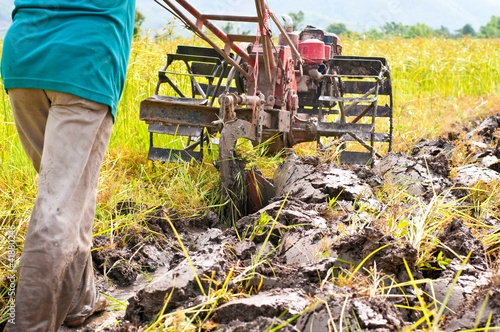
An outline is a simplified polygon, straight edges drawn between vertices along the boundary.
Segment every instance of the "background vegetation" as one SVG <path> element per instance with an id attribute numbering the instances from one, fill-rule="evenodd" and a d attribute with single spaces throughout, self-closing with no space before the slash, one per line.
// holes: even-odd
<path id="1" fill-rule="evenodd" d="M 363 33 L 352 31 L 349 30 L 343 22 L 336 22 L 331 24 L 326 27 L 327 31 L 348 37 L 352 39 L 366 38 L 373 39 L 386 39 L 396 37 L 407 38 L 405 39 L 418 37 L 427 38 L 436 37 L 451 38 L 455 39 L 467 36 L 475 38 L 500 38 L 500 16 L 492 16 L 490 21 L 485 25 L 480 27 L 479 31 L 475 31 L 471 24 L 465 24 L 462 28 L 455 31 L 451 31 L 446 27 L 442 26 L 437 30 L 423 23 L 418 23 L 415 25 L 405 25 L 401 23 L 393 22 L 389 22 L 377 29 L 372 29 Z M 303 28 L 304 16 L 304 12 L 300 11 L 296 13 L 288 13 L 294 21 L 294 31 Z"/>
<path id="2" fill-rule="evenodd" d="M 424 23 L 418 23 L 415 25 L 407 25 L 397 22 L 387 22 L 382 26 L 377 29 L 372 29 L 365 32 L 350 31 L 345 24 L 341 22 L 335 22 L 328 25 L 325 30 L 350 39 L 370 39 L 375 40 L 388 39 L 398 37 L 405 39 L 418 38 L 416 37 L 427 38 L 431 38 L 436 37 L 448 39 L 456 39 L 466 37 L 482 39 L 491 39 L 500 38 L 500 16 L 492 16 L 489 22 L 482 26 L 476 31 L 472 25 L 467 23 L 461 28 L 455 31 L 450 31 L 450 29 L 444 26 L 436 29 Z M 303 11 L 293 12 L 287 14 L 293 19 L 294 25 L 294 31 L 302 30 L 305 26 L 305 16 Z M 232 23 L 228 22 L 220 28 L 227 34 L 233 33 L 242 34 L 250 34 L 251 30 L 246 30 L 242 31 Z M 141 30 L 141 26 L 145 19 L 144 15 L 136 9 L 136 20 L 134 30 L 134 35 L 138 36 Z"/>

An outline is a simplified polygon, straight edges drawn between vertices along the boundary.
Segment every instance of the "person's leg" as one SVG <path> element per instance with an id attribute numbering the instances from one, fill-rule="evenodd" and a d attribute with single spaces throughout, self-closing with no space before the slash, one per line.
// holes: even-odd
<path id="1" fill-rule="evenodd" d="M 31 161 L 36 171 L 39 171 L 41 157 L 42 153 L 45 129 L 50 106 L 50 102 L 44 90 L 36 89 L 9 89 L 9 94 L 16 126 L 17 132 L 24 150 Z"/>
<path id="2" fill-rule="evenodd" d="M 16 299 L 16 324 L 8 324 L 6 330 L 11 331 L 55 331 L 67 317 L 85 317 L 91 314 L 96 303 L 97 297 L 95 291 L 90 255 L 92 228 L 95 212 L 98 179 L 101 165 L 110 135 L 112 126 L 112 118 L 108 106 L 64 93 L 45 91 L 51 104 L 46 126 L 40 166 L 38 194 L 29 224 L 19 267 L 19 278 Z M 13 106 L 22 102 L 14 100 Z M 16 94 L 12 94 L 11 99 L 16 99 Z"/>
<path id="3" fill-rule="evenodd" d="M 93 265 L 90 251 L 88 257 L 81 280 L 64 321 L 66 324 L 73 323 L 72 325 L 79 325 L 91 314 L 98 304 L 99 297 L 95 289 Z"/>
<path id="4" fill-rule="evenodd" d="M 88 256 L 81 280 L 64 321 L 67 322 L 73 322 L 77 321 L 81 318 L 85 318 L 89 316 L 99 304 L 99 297 L 95 289 L 93 264 L 90 252 L 92 237 L 92 226 L 95 215 L 98 182 L 101 166 L 109 140 L 113 123 L 112 114 L 108 111 L 106 116 L 97 132 L 92 149 L 90 153 L 86 168 L 84 171 L 88 180 L 80 183 L 85 187 L 87 182 L 91 182 L 88 188 L 80 186 L 80 190 L 89 192 L 89 198 L 87 208 L 85 209 L 86 215 L 82 221 L 82 227 L 80 228 L 82 245 L 87 243 Z"/>

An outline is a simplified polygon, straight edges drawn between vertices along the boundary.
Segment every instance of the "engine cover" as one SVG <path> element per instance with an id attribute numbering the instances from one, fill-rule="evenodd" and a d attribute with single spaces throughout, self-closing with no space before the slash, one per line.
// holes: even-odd
<path id="1" fill-rule="evenodd" d="M 318 64 L 322 63 L 325 59 L 325 43 L 317 39 L 310 39 L 303 41 L 299 42 L 299 51 L 304 60 L 305 64 Z"/>

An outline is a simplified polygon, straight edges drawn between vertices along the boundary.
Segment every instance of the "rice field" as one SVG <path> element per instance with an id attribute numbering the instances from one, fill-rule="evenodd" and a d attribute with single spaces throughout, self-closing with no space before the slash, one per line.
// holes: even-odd
<path id="1" fill-rule="evenodd" d="M 500 112 L 500 40 L 460 39 L 456 40 L 434 39 L 415 39 L 405 40 L 396 38 L 382 41 L 343 41 L 344 55 L 383 56 L 387 58 L 391 71 L 395 101 L 395 115 L 394 150 L 408 152 L 416 142 L 423 138 L 435 138 L 468 125 L 470 121 Z M 146 159 L 149 140 L 146 125 L 138 120 L 139 102 L 152 95 L 156 86 L 157 73 L 166 63 L 167 53 L 174 52 L 178 44 L 203 45 L 201 41 L 194 39 L 156 42 L 150 39 L 139 39 L 134 41 L 126 83 L 108 151 L 104 162 L 99 186 L 98 207 L 94 232 L 112 237 L 116 230 L 135 222 L 128 216 L 120 216 L 114 213 L 116 204 L 121 201 L 133 201 L 152 206 L 162 205 L 171 206 L 186 215 L 195 215 L 207 210 L 216 202 L 214 190 L 219 176 L 209 159 L 203 165 L 169 165 L 153 164 Z M 23 151 L 16 132 L 7 95 L 0 81 L 0 224 L 5 231 L 12 225 L 17 229 L 17 257 L 19 258 L 26 228 L 36 195 L 37 175 Z M 7 239 L 0 240 L 0 281 L 7 286 L 5 272 L 8 268 Z"/>

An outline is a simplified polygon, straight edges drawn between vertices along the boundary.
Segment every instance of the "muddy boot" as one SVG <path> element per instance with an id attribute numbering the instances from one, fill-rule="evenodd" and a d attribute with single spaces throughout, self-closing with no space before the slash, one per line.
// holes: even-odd
<path id="1" fill-rule="evenodd" d="M 83 324 L 85 320 L 94 314 L 104 311 L 109 304 L 109 302 L 105 297 L 101 296 L 100 296 L 98 302 L 97 300 L 96 306 L 93 311 L 91 315 L 73 320 L 69 321 L 65 321 L 64 324 L 69 327 L 74 327 L 79 326 Z"/>

